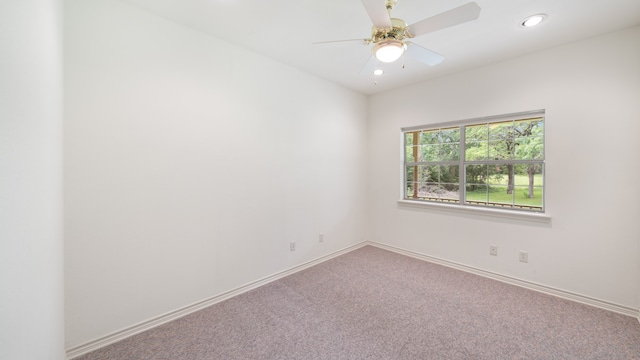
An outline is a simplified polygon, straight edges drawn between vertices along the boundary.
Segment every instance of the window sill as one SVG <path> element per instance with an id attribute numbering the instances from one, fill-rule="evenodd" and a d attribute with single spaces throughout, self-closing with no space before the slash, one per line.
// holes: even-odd
<path id="1" fill-rule="evenodd" d="M 446 211 L 460 213 L 480 215 L 494 217 L 530 221 L 543 223 L 547 223 L 551 221 L 551 216 L 547 214 L 530 212 L 495 209 L 471 206 L 445 204 L 401 199 L 397 201 L 399 205 L 420 208 L 431 208 Z"/>

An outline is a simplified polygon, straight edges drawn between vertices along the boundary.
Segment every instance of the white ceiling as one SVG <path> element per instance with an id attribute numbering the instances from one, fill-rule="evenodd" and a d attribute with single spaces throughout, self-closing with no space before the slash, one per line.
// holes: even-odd
<path id="1" fill-rule="evenodd" d="M 172 20 L 200 30 L 224 40 L 365 94 L 372 94 L 494 62 L 527 54 L 539 50 L 640 24 L 640 0 L 474 0 L 482 8 L 479 19 L 418 37 L 411 41 L 445 56 L 445 61 L 431 68 L 406 56 L 404 70 L 401 61 L 384 66 L 385 74 L 379 77 L 376 86 L 373 75 L 359 72 L 370 57 L 370 46 L 330 47 L 312 44 L 313 42 L 369 38 L 371 34 L 371 22 L 360 0 L 124 0 L 130 3 Z M 391 16 L 403 19 L 409 24 L 465 4 L 472 0 L 399 0 Z M 536 13 L 548 14 L 547 20 L 537 27 L 526 29 L 519 26 L 521 19 Z"/>

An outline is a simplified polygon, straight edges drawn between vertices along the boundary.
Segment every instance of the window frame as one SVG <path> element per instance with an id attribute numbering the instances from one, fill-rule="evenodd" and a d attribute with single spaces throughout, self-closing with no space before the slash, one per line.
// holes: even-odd
<path id="1" fill-rule="evenodd" d="M 515 113 L 445 122 L 400 128 L 401 144 L 401 170 L 400 205 L 423 206 L 459 212 L 469 212 L 487 215 L 521 219 L 536 219 L 540 221 L 546 221 L 550 219 L 547 209 L 546 198 L 546 110 L 537 110 Z M 459 160 L 454 160 L 458 165 L 459 199 L 455 202 L 450 202 L 435 200 L 418 199 L 407 197 L 407 155 L 406 150 L 407 144 L 406 133 L 429 130 L 445 129 L 457 126 L 460 130 Z M 466 199 L 467 181 L 466 171 L 467 165 L 502 164 L 516 164 L 541 163 L 542 187 L 542 204 L 540 210 L 517 208 L 511 206 L 505 207 L 477 204 L 468 204 Z M 499 160 L 466 160 L 466 146 L 464 126 L 497 123 L 505 121 L 514 121 L 541 118 L 544 124 L 542 131 L 542 154 L 540 159 L 525 160 L 521 159 Z M 427 161 L 423 163 L 438 163 L 447 164 L 452 161 Z M 418 161 L 408 163 L 418 163 Z"/>

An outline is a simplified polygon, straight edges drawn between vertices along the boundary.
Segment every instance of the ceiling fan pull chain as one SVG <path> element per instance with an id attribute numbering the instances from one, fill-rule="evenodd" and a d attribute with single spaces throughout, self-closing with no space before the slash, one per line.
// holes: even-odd
<path id="1" fill-rule="evenodd" d="M 378 69 L 379 69 L 380 63 L 380 62 L 374 55 L 375 63 L 374 69 Z M 374 85 L 377 85 L 377 81 L 378 75 L 374 72 L 378 70 L 375 70 L 372 74 L 374 82 Z"/>

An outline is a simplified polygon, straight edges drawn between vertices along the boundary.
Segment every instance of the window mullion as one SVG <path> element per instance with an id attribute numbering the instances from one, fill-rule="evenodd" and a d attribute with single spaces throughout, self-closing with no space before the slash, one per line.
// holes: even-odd
<path id="1" fill-rule="evenodd" d="M 418 160 L 419 138 L 419 131 L 418 133 L 417 131 L 413 133 L 413 157 L 416 162 Z M 412 197 L 417 198 L 418 194 L 418 165 L 414 166 L 414 180 L 413 189 L 414 193 Z"/>
<path id="2" fill-rule="evenodd" d="M 459 181 L 459 192 L 461 195 L 459 200 L 461 205 L 466 205 L 466 172 L 465 168 L 466 152 L 466 126 L 462 125 L 460 128 L 460 142 L 459 149 L 460 147 L 459 166 L 459 172 L 460 176 Z"/>
<path id="3" fill-rule="evenodd" d="M 527 160 L 502 159 L 504 160 L 488 160 L 470 161 L 466 161 L 465 164 L 468 165 L 481 165 L 502 164 L 533 164 L 544 163 L 544 161 L 539 159 Z"/>

